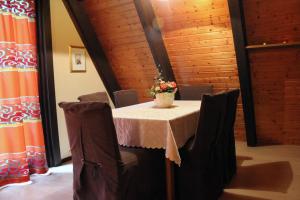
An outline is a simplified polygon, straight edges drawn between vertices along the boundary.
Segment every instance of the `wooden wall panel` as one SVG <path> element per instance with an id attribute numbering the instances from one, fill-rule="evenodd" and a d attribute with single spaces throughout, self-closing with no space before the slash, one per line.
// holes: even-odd
<path id="1" fill-rule="evenodd" d="M 214 84 L 214 92 L 235 88 L 239 88 L 239 81 L 232 33 L 227 0 L 207 0 L 203 1 L 195 0 L 178 0 L 162 1 L 152 0 L 153 5 L 163 36 L 176 79 L 179 84 Z M 237 138 L 244 139 L 244 124 L 241 100 L 239 100 L 236 125 Z"/>
<path id="2" fill-rule="evenodd" d="M 280 144 L 284 143 L 291 144 L 300 144 L 300 100 L 300 49 L 292 48 L 286 49 L 277 49 L 259 50 L 251 52 L 250 56 L 253 90 L 254 97 L 258 140 L 260 144 Z"/>
<path id="3" fill-rule="evenodd" d="M 254 97 L 256 118 L 258 142 L 261 144 L 300 144 L 300 89 L 300 47 L 290 47 L 288 48 L 278 48 L 249 50 L 250 64 L 252 76 L 253 92 Z M 300 0 L 294 0 L 282 1 L 280 0 L 244 0 L 244 7 L 248 43 L 253 44 L 289 42 L 300 42 Z"/>
<path id="4" fill-rule="evenodd" d="M 246 21 L 247 37 L 249 44 L 276 43 L 280 43 L 284 41 L 289 42 L 300 42 L 300 0 L 284 0 L 286 1 L 278 0 L 243 0 L 244 4 Z"/>
<path id="5" fill-rule="evenodd" d="M 90 0 L 85 2 L 85 9 L 89 15 L 89 17 L 103 47 L 119 83 L 123 89 L 136 89 L 138 92 L 140 101 L 144 101 L 149 100 L 147 90 L 153 83 L 153 77 L 157 74 L 156 69 L 144 32 L 134 5 L 133 0 Z"/>

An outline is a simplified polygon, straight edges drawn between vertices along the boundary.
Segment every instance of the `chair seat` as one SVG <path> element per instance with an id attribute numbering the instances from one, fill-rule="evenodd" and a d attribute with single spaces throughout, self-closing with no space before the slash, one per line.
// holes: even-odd
<path id="1" fill-rule="evenodd" d="M 128 167 L 136 165 L 138 165 L 142 170 L 147 171 L 148 174 L 151 173 L 160 168 L 162 168 L 162 171 L 164 171 L 164 155 L 162 150 L 156 149 L 157 150 L 151 149 L 129 147 L 119 146 L 122 161 L 124 165 L 124 167 Z"/>
<path id="2" fill-rule="evenodd" d="M 191 148 L 192 148 L 194 141 L 195 136 L 192 136 L 192 137 L 188 139 L 188 140 L 185 144 L 184 146 L 179 149 L 180 156 L 182 160 L 183 162 L 183 160 L 187 160 L 189 159 L 188 156 L 189 158 L 189 153 L 188 153 Z"/>
<path id="3" fill-rule="evenodd" d="M 145 183 L 137 185 L 139 191 L 141 191 L 144 200 L 158 200 L 165 199 L 165 182 L 164 155 L 164 151 L 159 149 L 150 149 L 129 147 L 119 146 L 121 157 L 124 167 L 124 171 L 133 171 L 134 168 L 134 173 L 136 173 L 136 177 L 138 177 L 138 180 L 146 180 Z M 152 194 L 146 196 L 143 194 Z M 139 168 L 135 168 L 136 165 Z"/>
<path id="4" fill-rule="evenodd" d="M 186 149 L 187 150 L 191 148 L 194 142 L 194 140 L 195 136 L 191 136 L 193 137 L 189 138 L 185 145 L 184 144 L 183 149 Z"/>
<path id="5" fill-rule="evenodd" d="M 122 162 L 125 168 L 129 168 L 132 167 L 137 166 L 139 162 L 138 161 L 138 157 L 137 153 L 135 153 L 132 151 L 127 150 L 126 148 L 122 148 L 121 150 L 120 148 L 120 153 Z"/>

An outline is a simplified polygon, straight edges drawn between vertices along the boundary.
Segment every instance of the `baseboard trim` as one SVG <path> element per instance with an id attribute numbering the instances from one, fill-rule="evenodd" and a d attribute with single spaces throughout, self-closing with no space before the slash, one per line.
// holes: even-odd
<path id="1" fill-rule="evenodd" d="M 72 156 L 68 156 L 68 157 L 61 159 L 61 164 L 65 163 L 72 160 Z"/>

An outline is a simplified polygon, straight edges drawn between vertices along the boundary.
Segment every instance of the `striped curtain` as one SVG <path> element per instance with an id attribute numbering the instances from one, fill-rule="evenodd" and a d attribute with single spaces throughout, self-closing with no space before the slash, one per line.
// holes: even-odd
<path id="1" fill-rule="evenodd" d="M 29 175 L 33 173 L 46 173 L 48 169 L 47 167 L 43 131 L 41 121 L 38 89 L 37 64 L 36 30 L 35 11 L 35 4 L 34 0 L 0 0 L 0 187 L 8 184 L 17 183 L 28 182 L 30 179 Z"/>

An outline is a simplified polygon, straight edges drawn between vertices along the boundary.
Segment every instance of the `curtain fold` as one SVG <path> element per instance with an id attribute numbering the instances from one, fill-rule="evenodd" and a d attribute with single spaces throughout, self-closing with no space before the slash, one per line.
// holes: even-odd
<path id="1" fill-rule="evenodd" d="M 35 9 L 35 0 L 0 0 L 0 187 L 8 184 L 25 182 L 30 180 L 29 174 L 34 173 L 46 173 L 48 169 L 46 161 L 45 147 L 40 112 L 39 95 L 38 90 L 36 32 Z"/>

